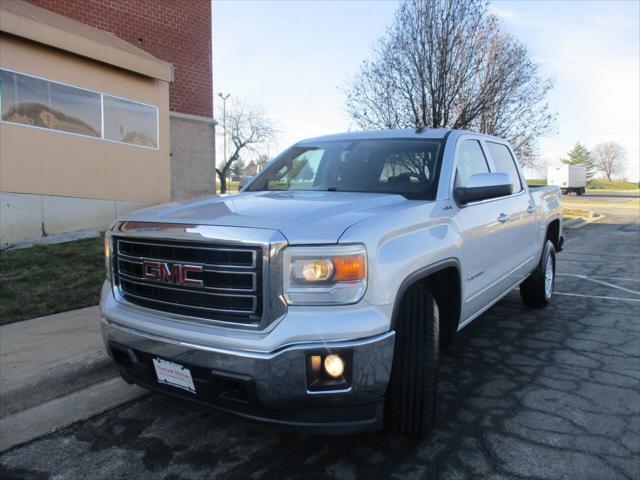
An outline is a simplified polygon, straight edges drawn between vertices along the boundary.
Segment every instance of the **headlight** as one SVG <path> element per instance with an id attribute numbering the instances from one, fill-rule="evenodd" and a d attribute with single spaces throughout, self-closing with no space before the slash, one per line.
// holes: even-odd
<path id="1" fill-rule="evenodd" d="M 363 245 L 346 245 L 342 246 L 292 247 L 284 249 L 283 264 L 283 289 L 287 303 L 291 305 L 331 305 L 355 303 L 361 299 L 366 289 L 367 272 L 366 251 Z"/>
<path id="2" fill-rule="evenodd" d="M 104 255 L 106 274 L 106 278 L 109 279 L 111 278 L 111 235 L 109 231 L 106 231 L 104 238 Z"/>

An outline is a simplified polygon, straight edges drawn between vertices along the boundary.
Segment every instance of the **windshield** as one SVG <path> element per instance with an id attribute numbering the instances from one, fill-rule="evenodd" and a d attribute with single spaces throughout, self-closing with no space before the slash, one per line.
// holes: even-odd
<path id="1" fill-rule="evenodd" d="M 311 145 L 296 145 L 284 152 L 272 162 L 256 178 L 246 191 L 278 191 L 307 190 L 361 192 L 399 194 L 408 198 L 425 199 L 435 199 L 439 171 L 441 140 L 413 139 L 368 139 L 343 141 L 321 142 Z"/>

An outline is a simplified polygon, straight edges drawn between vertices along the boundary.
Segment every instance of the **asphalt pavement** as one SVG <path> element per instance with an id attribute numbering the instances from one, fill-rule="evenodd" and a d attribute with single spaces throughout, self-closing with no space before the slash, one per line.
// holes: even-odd
<path id="1" fill-rule="evenodd" d="M 157 394 L 150 395 L 46 437 L 8 451 L 0 457 L 0 476 L 4 479 L 23 478 L 46 479 L 124 478 L 177 480 L 194 478 L 255 479 L 335 478 L 340 479 L 382 478 L 469 479 L 640 479 L 640 222 L 638 210 L 609 208 L 604 219 L 569 232 L 565 249 L 558 257 L 557 296 L 545 310 L 527 310 L 515 291 L 462 331 L 442 359 L 437 427 L 428 438 L 413 438 L 381 433 L 355 436 L 321 437 L 292 434 Z"/>
<path id="2" fill-rule="evenodd" d="M 614 200 L 640 198 L 640 189 L 634 190 L 589 190 L 582 196 L 578 198 L 589 200 L 596 199 L 601 199 Z M 573 197 L 573 194 L 571 194 L 563 197 L 566 199 L 567 198 Z"/>
<path id="3" fill-rule="evenodd" d="M 581 196 L 574 194 L 563 195 L 563 201 L 565 206 L 569 206 L 576 203 L 582 203 L 594 206 L 596 208 L 603 209 L 609 211 L 618 207 L 633 206 L 637 206 L 637 201 L 640 197 L 640 190 L 630 190 L 610 191 L 590 190 Z"/>

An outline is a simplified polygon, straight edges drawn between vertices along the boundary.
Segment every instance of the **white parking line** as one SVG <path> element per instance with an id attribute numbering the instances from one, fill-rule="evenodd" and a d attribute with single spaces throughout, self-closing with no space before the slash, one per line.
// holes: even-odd
<path id="1" fill-rule="evenodd" d="M 601 299 L 621 301 L 636 302 L 640 302 L 640 299 L 636 299 L 620 297 L 601 296 L 593 295 L 587 295 L 571 293 L 558 292 L 554 292 L 554 296 L 555 295 L 590 298 Z"/>
<path id="2" fill-rule="evenodd" d="M 640 255 L 627 255 L 609 254 L 599 253 L 567 251 L 563 249 L 559 255 L 562 256 L 565 254 L 578 255 L 592 256 L 603 257 L 626 258 L 639 259 Z"/>
<path id="3" fill-rule="evenodd" d="M 569 274 L 562 274 L 558 273 L 557 275 L 563 276 L 567 276 L 581 279 L 613 288 L 629 293 L 635 294 L 636 295 L 640 295 L 640 291 L 630 289 L 623 287 L 591 277 L 585 275 Z"/>
<path id="4" fill-rule="evenodd" d="M 631 278 L 615 277 L 593 276 L 589 276 L 589 278 L 601 279 L 603 280 L 622 281 L 638 283 L 640 284 L 640 278 Z M 574 274 L 569 274 L 557 273 L 556 275 L 568 276 L 572 276 Z"/>

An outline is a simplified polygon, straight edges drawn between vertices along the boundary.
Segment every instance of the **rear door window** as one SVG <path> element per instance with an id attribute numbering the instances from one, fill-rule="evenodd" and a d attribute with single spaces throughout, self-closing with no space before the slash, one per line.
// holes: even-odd
<path id="1" fill-rule="evenodd" d="M 518 193 L 523 189 L 516 165 L 513 157 L 508 147 L 505 145 L 493 142 L 486 142 L 488 148 L 497 172 L 507 173 L 511 179 L 513 187 L 513 193 Z"/>

